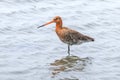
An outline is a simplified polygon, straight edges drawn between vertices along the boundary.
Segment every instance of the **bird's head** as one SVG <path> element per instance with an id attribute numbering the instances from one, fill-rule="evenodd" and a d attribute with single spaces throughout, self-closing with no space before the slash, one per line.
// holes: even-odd
<path id="1" fill-rule="evenodd" d="M 61 21 L 61 17 L 57 16 L 53 18 L 53 20 L 56 24 L 57 23 Z"/>
<path id="2" fill-rule="evenodd" d="M 55 16 L 57 17 L 54 17 L 52 21 L 46 23 L 38 27 L 38 28 L 48 25 L 52 23 L 59 23 L 61 21 L 61 17 L 59 16 Z"/>

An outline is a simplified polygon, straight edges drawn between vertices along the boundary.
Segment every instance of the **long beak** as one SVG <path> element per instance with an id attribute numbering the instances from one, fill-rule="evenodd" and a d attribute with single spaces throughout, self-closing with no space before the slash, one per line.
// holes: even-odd
<path id="1" fill-rule="evenodd" d="M 48 22 L 36 28 L 39 28 L 45 26 L 49 24 L 54 23 L 54 21 L 49 21 L 51 22 Z"/>

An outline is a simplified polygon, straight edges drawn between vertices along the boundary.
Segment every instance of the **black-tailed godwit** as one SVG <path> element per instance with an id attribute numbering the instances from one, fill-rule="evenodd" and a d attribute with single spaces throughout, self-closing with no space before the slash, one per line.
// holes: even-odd
<path id="1" fill-rule="evenodd" d="M 92 38 L 88 36 L 82 34 L 77 31 L 71 29 L 66 27 L 63 27 L 63 25 L 61 17 L 57 16 L 54 18 L 53 19 L 53 20 L 49 22 L 47 22 L 47 23 L 40 26 L 38 28 L 45 26 L 52 23 L 56 23 L 56 30 L 55 30 L 60 40 L 65 43 L 68 44 L 68 55 L 70 55 L 70 46 L 73 45 L 82 44 L 82 43 L 94 41 L 94 38 Z"/>

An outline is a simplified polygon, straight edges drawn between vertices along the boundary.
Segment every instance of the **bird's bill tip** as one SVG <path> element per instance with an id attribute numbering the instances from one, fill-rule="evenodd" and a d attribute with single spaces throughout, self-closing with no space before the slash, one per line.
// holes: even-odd
<path id="1" fill-rule="evenodd" d="M 45 26 L 54 22 L 55 21 L 49 21 L 51 22 L 47 22 L 47 23 L 40 26 L 38 28 Z"/>
<path id="2" fill-rule="evenodd" d="M 40 26 L 36 27 L 39 28 L 44 26 L 46 25 L 42 25 Z"/>

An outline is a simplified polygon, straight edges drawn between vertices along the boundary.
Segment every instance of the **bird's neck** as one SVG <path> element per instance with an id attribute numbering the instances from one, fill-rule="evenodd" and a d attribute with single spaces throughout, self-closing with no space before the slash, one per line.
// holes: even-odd
<path id="1" fill-rule="evenodd" d="M 56 30 L 58 30 L 62 29 L 62 20 L 58 22 L 56 22 Z"/>

